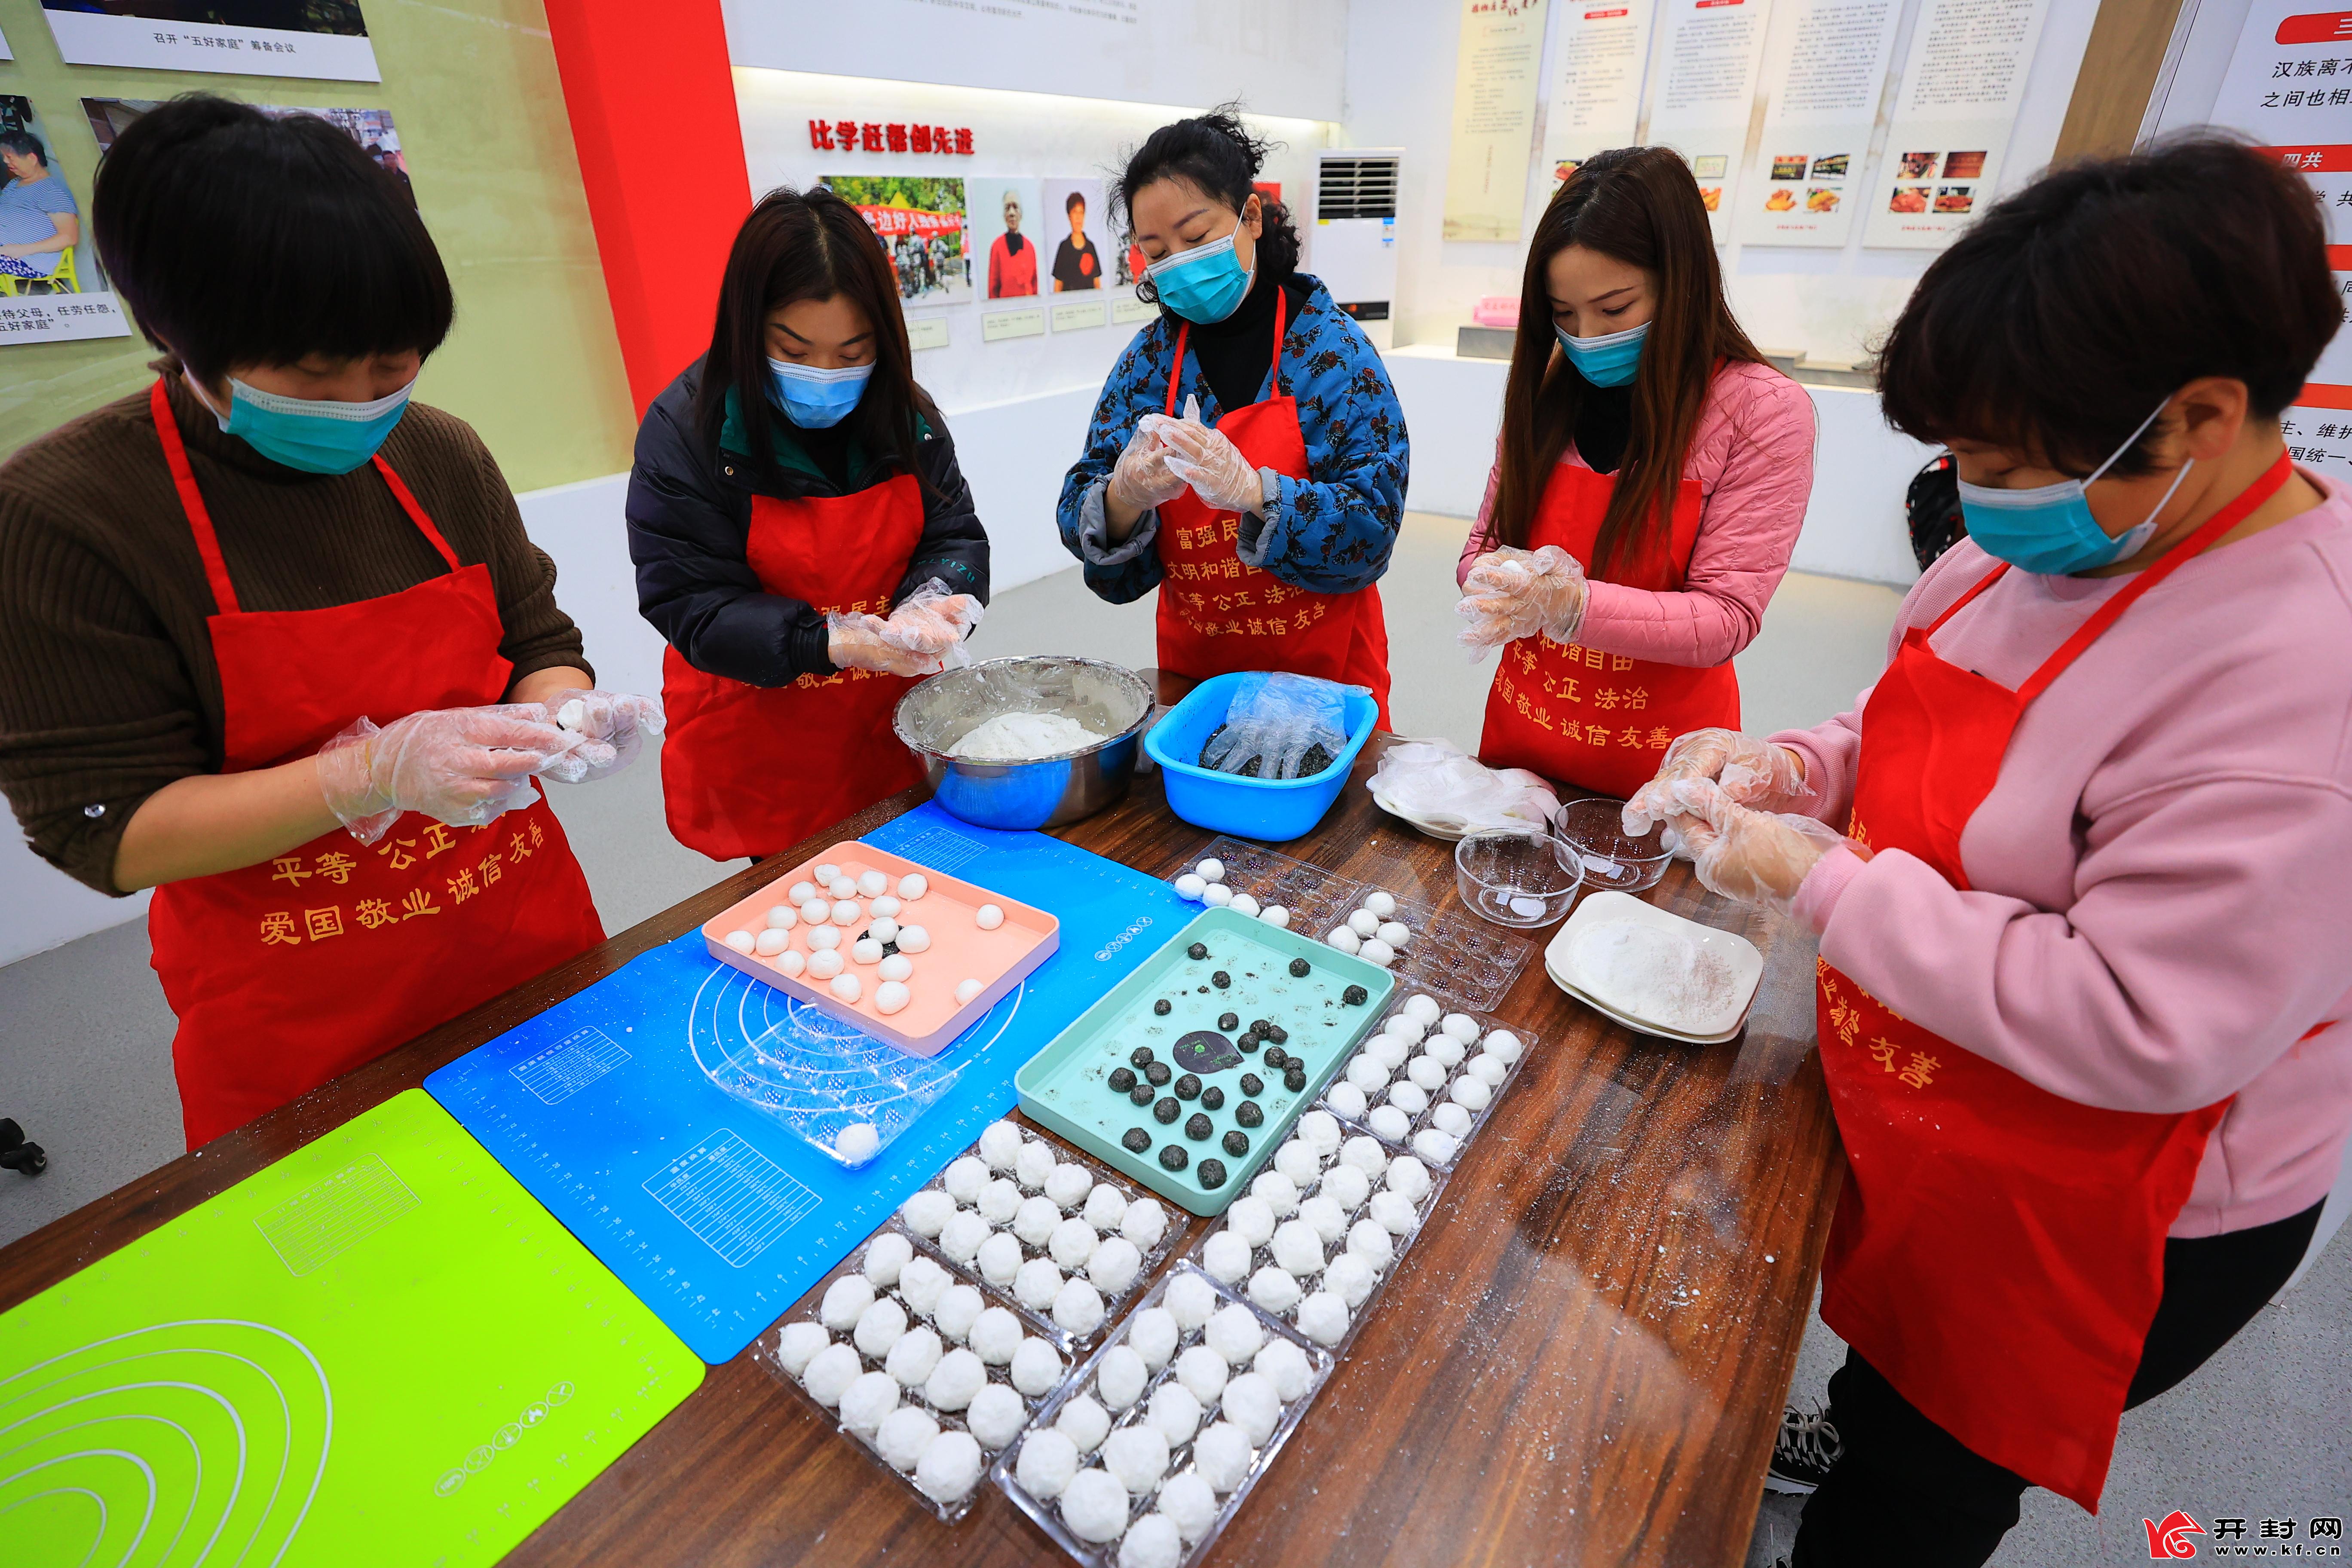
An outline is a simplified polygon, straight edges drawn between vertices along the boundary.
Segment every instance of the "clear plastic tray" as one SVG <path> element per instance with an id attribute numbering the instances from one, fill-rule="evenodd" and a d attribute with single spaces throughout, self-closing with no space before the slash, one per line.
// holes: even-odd
<path id="1" fill-rule="evenodd" d="M 754 1032 L 695 1030 L 692 1045 L 698 1064 L 714 1086 L 784 1127 L 835 1163 L 853 1170 L 871 1163 L 955 1084 L 963 1061 L 912 1056 L 780 989 L 762 997 L 767 1026 Z M 842 1135 L 857 1125 L 873 1129 L 875 1143 L 856 1160 L 843 1153 Z"/>
<path id="2" fill-rule="evenodd" d="M 1186 1542 L 1177 1568 L 1192 1568 L 1203 1559 L 1278 1453 L 1336 1366 L 1336 1357 L 1181 1261 L 1146 1295 L 1138 1310 L 1162 1303 L 1171 1284 L 1180 1276 L 1199 1279 L 1218 1295 L 1220 1305 L 1237 1302 L 1257 1318 L 1268 1342 L 1279 1337 L 1299 1347 L 1310 1368 L 1307 1387 L 1297 1398 L 1285 1402 L 1279 1420 L 1265 1443 L 1256 1447 L 1240 1481 L 1220 1500 L 1218 1510 L 1198 1538 Z M 1121 1322 L 1118 1332 L 1048 1401 L 1016 1441 L 999 1455 L 992 1479 L 1069 1558 L 1087 1568 L 1116 1568 L 1122 1537 L 1097 1546 L 1080 1540 L 1064 1524 L 1057 1500 L 1034 1497 L 1021 1484 L 1017 1475 L 1020 1448 L 1034 1433 L 1055 1424 L 1065 1405 L 1080 1395 L 1097 1396 L 1097 1379 L 1104 1356 L 1125 1341 L 1134 1318 Z M 1204 1340 L 1203 1329 L 1183 1330 L 1167 1363 L 1148 1378 L 1142 1394 L 1126 1410 L 1111 1413 L 1113 1432 L 1143 1422 L 1152 1391 L 1173 1376 L 1178 1356 Z M 1192 1469 L 1193 1443 L 1171 1446 L 1170 1467 L 1160 1485 Z M 1158 1490 L 1129 1501 L 1129 1526 L 1153 1510 Z M 1202 1415 L 1200 1431 L 1217 1420 L 1222 1406 L 1213 1405 Z M 1081 1468 L 1097 1455 L 1081 1455 Z"/>
<path id="3" fill-rule="evenodd" d="M 1462 1159 L 1531 1056 L 1541 1047 L 1541 1037 L 1533 1031 L 1483 1012 L 1464 1007 L 1440 992 L 1424 993 L 1441 1007 L 1441 1026 L 1445 1016 L 1460 1013 L 1479 1024 L 1479 1043 L 1466 1046 L 1461 1061 L 1446 1070 L 1446 1076 L 1420 1113 L 1411 1116 L 1403 1139 L 1391 1138 L 1373 1125 L 1370 1112 L 1385 1101 L 1385 1089 L 1367 1094 L 1368 1105 L 1361 1114 L 1331 1103 L 1339 1085 L 1354 1082 L 1349 1076 L 1357 1059 L 1376 1047 L 1387 1030 L 1388 1018 L 1402 1013 L 1417 992 L 1400 985 L 1375 1027 L 1326 1087 L 1319 1104 L 1350 1128 L 1371 1133 L 1395 1152 L 1413 1152 L 1433 1170 L 1451 1171 Z M 1417 1133 L 1433 1129 L 1438 1109 L 1447 1102 L 1455 1082 L 1470 1070 L 1470 1065 L 1484 1051 L 1486 1038 L 1497 1030 L 1506 1030 L 1518 1037 L 1522 1049 L 1517 1060 L 1507 1065 L 1501 1081 L 1492 1085 L 1488 1105 L 1471 1112 L 1469 1127 L 1456 1138 L 1454 1152 L 1441 1161 L 1412 1143 Z M 1391 1083 L 1406 1078 L 1412 1061 L 1423 1055 L 1429 1038 L 1441 1032 L 1434 1025 L 1422 1042 L 1412 1047 L 1402 1066 L 1390 1073 Z"/>

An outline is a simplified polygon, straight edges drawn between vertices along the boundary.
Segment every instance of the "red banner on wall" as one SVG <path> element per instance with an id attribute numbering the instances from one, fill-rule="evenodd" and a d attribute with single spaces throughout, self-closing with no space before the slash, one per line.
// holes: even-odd
<path id="1" fill-rule="evenodd" d="M 965 220 L 961 214 L 934 212 L 895 206 L 859 205 L 856 209 L 880 237 L 888 237 L 911 235 L 926 237 L 960 232 L 963 228 Z"/>

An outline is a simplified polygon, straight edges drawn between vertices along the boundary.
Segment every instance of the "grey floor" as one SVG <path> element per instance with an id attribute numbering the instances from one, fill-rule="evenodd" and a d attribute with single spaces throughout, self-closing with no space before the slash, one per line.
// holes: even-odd
<path id="1" fill-rule="evenodd" d="M 2352 1408 L 2352 1245 L 2338 1242 L 2306 1279 L 2185 1385 L 2124 1420 L 2103 1522 L 2045 1493 L 2029 1494 L 2023 1520 L 1994 1561 L 2005 1568 L 2147 1561 L 2138 1520 L 2183 1508 L 2200 1520 L 2352 1514 L 2352 1452 L 2344 1415 Z M 16 1116 L 52 1153 L 49 1172 L 34 1181 L 0 1172 L 0 1244 L 26 1233 L 151 1170 L 181 1152 L 178 1105 L 170 1068 L 171 1018 L 149 965 L 146 930 L 140 921 L 0 969 L 0 1115 Z M 1886 587 L 1798 575 L 1783 584 L 1758 639 L 1738 659 L 1748 730 L 1759 731 L 1817 721 L 1843 708 L 1879 668 L 1898 595 Z M 1401 733 L 1444 736 L 1475 751 L 1490 665 L 1474 667 L 1454 651 L 1453 565 L 1466 526 L 1454 519 L 1411 517 L 1383 590 L 1392 649 L 1413 648 L 1420 657 L 1394 657 L 1393 718 Z M 619 931 L 718 879 L 725 868 L 676 844 L 663 826 L 657 767 L 650 755 L 626 774 L 553 795 L 609 931 Z M 1153 662 L 1152 603 L 1106 606 L 1086 593 L 1074 570 L 1001 595 L 973 642 L 980 657 L 1073 650 L 1137 667 Z M 1791 1397 L 1817 1401 L 1843 1349 L 1816 1319 L 1801 1355 Z M 1766 1565 L 1787 1548 L 1797 1511 L 1790 1500 L 1765 1499 L 1749 1561 Z"/>

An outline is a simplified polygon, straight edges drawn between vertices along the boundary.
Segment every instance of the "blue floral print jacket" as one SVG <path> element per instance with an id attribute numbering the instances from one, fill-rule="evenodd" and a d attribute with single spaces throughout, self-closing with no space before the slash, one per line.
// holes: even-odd
<path id="1" fill-rule="evenodd" d="M 1377 352 L 1318 280 L 1302 274 L 1308 300 L 1286 328 L 1280 362 L 1285 390 L 1297 400 L 1311 479 L 1279 478 L 1279 498 L 1264 521 L 1246 515 L 1236 548 L 1240 558 L 1295 586 L 1328 595 L 1355 591 L 1376 582 L 1386 571 L 1398 531 L 1409 470 L 1407 433 L 1401 405 Z M 1087 584 L 1111 603 L 1129 603 L 1154 589 L 1164 574 L 1155 546 L 1158 514 L 1147 511 L 1129 538 L 1113 545 L 1105 533 L 1104 489 L 1140 416 L 1164 411 L 1178 324 L 1164 313 L 1138 332 L 1111 372 L 1088 426 L 1084 453 L 1066 476 L 1056 514 L 1063 542 L 1082 563 Z M 1189 348 L 1177 397 L 1198 396 L 1202 422 L 1213 425 L 1223 415 Z"/>

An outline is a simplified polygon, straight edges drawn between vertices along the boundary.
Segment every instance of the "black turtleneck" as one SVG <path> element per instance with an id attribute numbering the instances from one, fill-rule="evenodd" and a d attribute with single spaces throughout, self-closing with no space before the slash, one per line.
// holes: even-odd
<path id="1" fill-rule="evenodd" d="M 1223 413 L 1256 403 L 1273 362 L 1276 283 L 1262 276 L 1239 307 L 1224 321 L 1209 324 L 1191 323 L 1188 344 L 1197 358 L 1204 379 Z M 1278 286 L 1287 300 L 1287 320 L 1295 321 L 1308 298 L 1308 286 L 1295 273 Z"/>
<path id="2" fill-rule="evenodd" d="M 1581 391 L 1573 434 L 1577 451 L 1588 467 L 1597 473 L 1612 474 L 1619 468 L 1630 438 L 1632 416 L 1632 384 L 1612 387 L 1585 386 Z"/>

